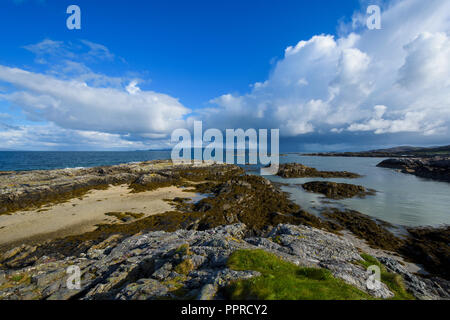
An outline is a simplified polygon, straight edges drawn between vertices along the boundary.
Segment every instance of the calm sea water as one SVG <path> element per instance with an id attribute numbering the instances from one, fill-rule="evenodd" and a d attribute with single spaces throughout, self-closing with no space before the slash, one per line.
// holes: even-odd
<path id="1" fill-rule="evenodd" d="M 120 152 L 99 151 L 73 152 L 51 152 L 31 151 L 27 152 L 17 151 L 0 152 L 0 171 L 42 170 L 53 169 L 59 169 L 81 167 L 88 167 L 108 165 L 114 165 L 122 163 L 138 162 L 150 160 L 165 159 L 170 159 L 170 151 L 142 151 Z"/>
<path id="2" fill-rule="evenodd" d="M 363 177 L 355 179 L 331 179 L 309 178 L 284 179 L 279 177 L 268 177 L 272 180 L 292 184 L 281 188 L 291 194 L 291 198 L 303 208 L 311 212 L 318 212 L 320 208 L 328 206 L 344 207 L 356 210 L 371 216 L 395 224 L 407 226 L 436 226 L 450 223 L 450 183 L 434 181 L 395 171 L 391 169 L 375 167 L 383 158 L 318 157 L 312 157 L 289 154 L 280 158 L 280 162 L 284 163 L 291 162 L 296 162 L 322 170 L 341 171 L 345 170 L 361 174 Z M 356 184 L 377 190 L 376 195 L 363 198 L 355 198 L 340 200 L 333 200 L 325 199 L 322 195 L 304 191 L 301 187 L 293 185 L 315 180 L 316 181 L 325 180 Z"/>
<path id="3" fill-rule="evenodd" d="M 275 176 L 266 178 L 272 180 L 291 184 L 281 188 L 291 194 L 291 198 L 303 208 L 309 211 L 318 213 L 321 208 L 328 206 L 346 207 L 395 224 L 409 226 L 417 226 L 450 224 L 450 183 L 438 182 L 400 173 L 390 169 L 375 167 L 382 159 L 378 158 L 310 157 L 293 154 L 280 157 L 281 163 L 296 162 L 322 170 L 345 170 L 362 174 L 363 178 L 353 179 L 325 179 L 331 181 L 353 183 L 377 190 L 376 195 L 367 197 L 363 199 L 356 198 L 341 200 L 329 200 L 318 194 L 306 192 L 300 187 L 295 185 L 314 180 L 326 180 L 321 178 L 307 179 L 285 179 Z M 0 171 L 69 168 L 98 166 L 161 159 L 169 159 L 171 151 L 137 151 L 133 152 L 0 152 Z"/>

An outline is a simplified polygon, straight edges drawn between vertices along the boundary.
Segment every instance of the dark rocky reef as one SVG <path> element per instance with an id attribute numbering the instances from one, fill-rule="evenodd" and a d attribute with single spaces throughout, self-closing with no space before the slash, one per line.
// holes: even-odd
<path id="1" fill-rule="evenodd" d="M 344 171 L 320 171 L 314 168 L 309 167 L 298 163 L 287 163 L 285 164 L 280 164 L 279 169 L 277 175 L 286 178 L 305 178 L 309 177 L 330 178 L 357 178 L 361 177 L 360 175 L 355 173 Z"/>
<path id="2" fill-rule="evenodd" d="M 450 226 L 439 227 L 435 228 L 430 227 L 422 228 L 407 228 L 408 234 L 404 237 L 395 236 L 388 228 L 393 228 L 394 226 L 382 220 L 376 220 L 355 210 L 348 210 L 328 209 L 321 213 L 325 218 L 330 219 L 344 229 L 350 231 L 358 237 L 365 240 L 371 247 L 396 252 L 410 261 L 423 265 L 426 271 L 450 281 Z"/>
<path id="3" fill-rule="evenodd" d="M 404 173 L 411 174 L 421 177 L 435 180 L 442 181 L 450 182 L 450 157 L 435 157 L 433 158 L 402 158 L 388 159 L 381 162 L 376 166 L 381 167 L 395 169 L 399 170 Z"/>
<path id="4" fill-rule="evenodd" d="M 328 209 L 322 212 L 322 215 L 326 218 L 331 219 L 343 228 L 350 231 L 358 237 L 365 240 L 372 247 L 397 252 L 404 244 L 403 240 L 397 237 L 391 232 L 385 228 L 390 226 L 387 222 L 381 221 L 377 221 L 366 215 L 354 210 L 341 210 L 331 208 L 333 209 Z"/>
<path id="5" fill-rule="evenodd" d="M 360 197 L 364 197 L 368 195 L 372 195 L 375 194 L 375 190 L 365 188 L 363 186 L 344 183 L 339 183 L 327 181 L 313 181 L 302 184 L 303 189 L 311 192 L 320 193 L 324 195 L 328 198 L 334 199 L 338 199 L 351 198 L 356 196 Z"/>
<path id="6" fill-rule="evenodd" d="M 438 228 L 408 228 L 408 230 L 410 237 L 406 239 L 404 247 L 399 251 L 413 260 L 420 261 L 428 271 L 434 274 L 438 274 L 446 279 L 450 279 L 450 225 Z"/>

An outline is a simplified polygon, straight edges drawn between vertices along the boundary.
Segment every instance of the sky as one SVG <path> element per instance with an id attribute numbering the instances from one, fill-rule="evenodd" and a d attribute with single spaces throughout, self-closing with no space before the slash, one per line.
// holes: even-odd
<path id="1" fill-rule="evenodd" d="M 280 129 L 281 151 L 325 151 L 360 150 L 401 145 L 427 146 L 449 144 L 450 98 L 450 0 L 416 0 L 274 1 L 262 0 L 194 1 L 18 0 L 0 0 L 0 150 L 121 150 L 170 148 L 170 134 L 177 128 L 191 129 L 195 120 L 202 120 L 204 128 Z M 77 4 L 81 10 L 81 30 L 69 30 L 66 25 L 68 5 Z M 381 29 L 370 30 L 366 24 L 368 6 L 374 4 L 381 8 Z"/>

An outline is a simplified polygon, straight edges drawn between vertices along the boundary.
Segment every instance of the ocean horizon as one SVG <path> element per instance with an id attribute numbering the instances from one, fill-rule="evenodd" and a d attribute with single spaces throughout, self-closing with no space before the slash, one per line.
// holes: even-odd
<path id="1" fill-rule="evenodd" d="M 156 160 L 166 160 L 171 159 L 171 149 L 163 149 L 161 150 L 146 150 L 124 151 L 0 151 L 0 171 L 19 171 L 42 170 L 47 170 L 73 168 L 78 168 L 116 165 L 126 163 L 149 161 Z M 248 159 L 249 149 L 245 149 L 246 154 L 246 162 Z M 244 149 L 234 149 L 235 155 L 237 155 L 239 151 Z M 222 151 L 225 157 L 225 150 Z M 194 154 L 192 150 L 192 159 Z"/>

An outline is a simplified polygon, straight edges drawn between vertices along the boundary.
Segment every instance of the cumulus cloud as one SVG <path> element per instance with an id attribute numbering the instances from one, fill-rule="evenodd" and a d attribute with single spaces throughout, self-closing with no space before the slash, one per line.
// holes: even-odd
<path id="1" fill-rule="evenodd" d="M 376 134 L 404 132 L 421 132 L 427 135 L 436 133 L 440 130 L 439 126 L 443 124 L 443 121 L 427 121 L 427 112 L 411 111 L 406 112 L 400 119 L 384 119 L 383 116 L 387 110 L 386 106 L 378 105 L 374 107 L 373 117 L 368 121 L 361 123 L 353 123 L 348 128 L 349 131 L 372 131 Z"/>
<path id="2" fill-rule="evenodd" d="M 61 80 L 51 76 L 30 72 L 20 69 L 0 66 L 0 80 L 13 85 L 18 89 L 11 93 L 0 94 L 0 98 L 7 100 L 21 107 L 31 119 L 50 121 L 64 128 L 79 130 L 94 131 L 119 134 L 166 134 L 176 128 L 185 126 L 183 118 L 190 110 L 183 106 L 178 100 L 167 95 L 150 91 L 139 91 L 135 86 L 132 94 L 126 91 L 113 88 L 96 88 L 79 81 L 71 80 Z"/>
<path id="3" fill-rule="evenodd" d="M 0 80 L 15 90 L 0 90 L 0 98 L 22 109 L 29 120 L 46 122 L 45 126 L 3 126 L 2 136 L 3 142 L 35 139 L 32 134 L 50 144 L 64 144 L 63 140 L 52 140 L 44 130 L 73 142 L 82 141 L 95 145 L 100 140 L 106 145 L 138 148 L 150 140 L 163 145 L 167 135 L 175 128 L 190 126 L 195 119 L 204 120 L 204 128 L 279 128 L 281 136 L 293 143 L 293 139 L 300 139 L 311 146 L 324 142 L 334 146 L 347 146 L 357 138 L 373 144 L 377 136 L 397 136 L 411 144 L 422 138 L 429 143 L 448 141 L 450 118 L 450 2 L 439 0 L 394 0 L 382 3 L 381 30 L 369 30 L 365 27 L 366 17 L 366 6 L 354 14 L 350 23 L 339 25 L 339 36 L 318 34 L 287 47 L 282 58 L 277 62 L 267 78 L 251 85 L 248 93 L 240 95 L 228 93 L 212 99 L 209 107 L 191 111 L 174 98 L 164 94 L 145 90 L 139 75 L 128 77 L 112 77 L 93 71 L 91 64 L 114 63 L 119 59 L 106 46 L 85 40 L 67 43 L 48 39 L 24 47 L 35 55 L 41 70 L 27 70 L 0 65 Z"/>
<path id="4" fill-rule="evenodd" d="M 88 148 L 95 146 L 100 149 L 121 148 L 153 148 L 166 147 L 169 136 L 173 129 L 186 126 L 184 117 L 191 112 L 175 98 L 165 94 L 141 89 L 137 84 L 143 82 L 135 72 L 123 77 L 113 77 L 93 71 L 88 65 L 102 63 L 114 64 L 116 57 L 106 46 L 85 40 L 74 42 L 65 42 L 46 39 L 38 43 L 23 47 L 35 55 L 36 71 L 0 65 L 0 83 L 8 84 L 0 93 L 0 100 L 9 102 L 12 107 L 18 107 L 28 120 L 45 124 L 12 125 L 17 119 L 0 114 L 4 121 L 1 125 L 1 147 L 28 148 L 38 145 L 45 149 L 55 147 L 58 143 L 62 148 L 69 143 L 75 147 L 82 143 Z"/>
<path id="5" fill-rule="evenodd" d="M 203 110 L 201 116 L 211 126 L 272 127 L 279 128 L 282 136 L 300 136 L 312 133 L 320 134 L 350 132 L 371 132 L 376 134 L 410 132 L 426 135 L 449 135 L 450 112 L 450 2 L 437 0 L 424 1 L 418 0 L 390 1 L 382 10 L 382 30 L 370 30 L 365 27 L 365 8 L 354 16 L 351 25 L 346 28 L 347 32 L 337 38 L 331 35 L 317 35 L 286 48 L 284 56 L 265 81 L 254 84 L 250 92 L 244 95 L 225 94 L 210 101 L 216 106 Z"/>
<path id="6" fill-rule="evenodd" d="M 145 149 L 152 148 L 167 148 L 169 144 L 165 141 L 160 141 L 154 140 L 148 143 L 141 141 L 132 141 L 120 135 L 94 131 L 88 131 L 65 129 L 50 123 L 42 125 L 32 125 L 10 126 L 0 124 L 0 145 L 2 149 L 35 150 L 105 150 L 103 149 L 114 150 Z"/>

